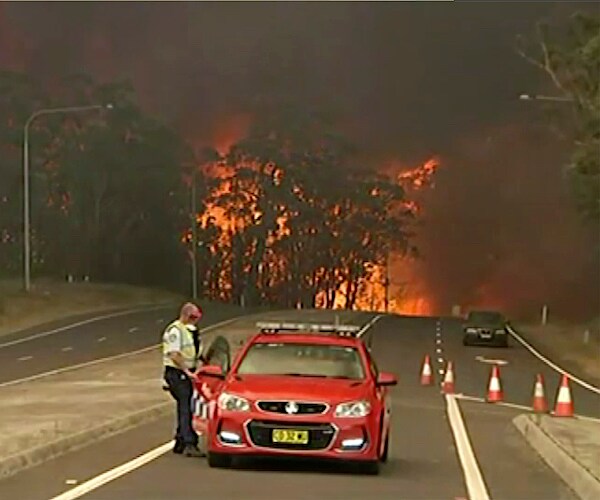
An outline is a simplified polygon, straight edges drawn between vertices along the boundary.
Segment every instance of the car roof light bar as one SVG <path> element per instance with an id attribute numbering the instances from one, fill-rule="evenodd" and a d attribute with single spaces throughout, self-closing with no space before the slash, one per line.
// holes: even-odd
<path id="1" fill-rule="evenodd" d="M 271 333 L 297 331 L 316 333 L 334 333 L 349 336 L 355 336 L 361 329 L 361 327 L 356 325 L 342 325 L 330 324 L 308 323 L 276 322 L 257 322 L 256 325 L 263 333 Z"/>

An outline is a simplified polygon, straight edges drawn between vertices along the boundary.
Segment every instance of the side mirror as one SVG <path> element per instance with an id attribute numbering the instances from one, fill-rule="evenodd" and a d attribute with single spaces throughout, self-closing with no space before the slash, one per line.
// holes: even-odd
<path id="1" fill-rule="evenodd" d="M 200 368 L 197 373 L 199 376 L 214 377 L 212 378 L 224 379 L 225 377 L 221 366 L 215 365 L 205 365 Z"/>
<path id="2" fill-rule="evenodd" d="M 378 375 L 377 385 L 381 387 L 392 386 L 393 386 L 397 385 L 398 381 L 398 380 L 394 374 L 383 372 Z"/>

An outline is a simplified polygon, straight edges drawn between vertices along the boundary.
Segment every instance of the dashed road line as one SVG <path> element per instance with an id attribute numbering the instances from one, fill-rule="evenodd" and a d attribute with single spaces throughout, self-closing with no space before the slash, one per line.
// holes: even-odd
<path id="1" fill-rule="evenodd" d="M 18 361 L 28 361 L 34 358 L 32 357 L 34 356 L 23 356 L 18 358 Z"/>
<path id="2" fill-rule="evenodd" d="M 440 375 L 444 375 L 444 370 L 442 369 L 438 369 L 438 374 Z"/>
<path id="3" fill-rule="evenodd" d="M 440 357 L 438 357 L 437 360 L 438 363 L 442 364 L 444 363 L 444 359 Z"/>
<path id="4" fill-rule="evenodd" d="M 585 381 L 580 379 L 557 365 L 545 357 L 526 341 L 509 325 L 507 329 L 511 335 L 536 357 L 556 371 L 563 375 L 565 375 L 580 386 L 597 394 L 600 394 L 600 388 L 597 387 Z"/>
<path id="5" fill-rule="evenodd" d="M 172 306 L 164 304 L 152 307 L 147 306 L 99 316 L 67 325 L 59 328 L 31 335 L 11 341 L 0 343 L 0 348 L 8 347 L 29 341 L 48 336 L 64 331 L 72 329 L 81 326 L 104 320 L 118 317 L 133 314 L 144 311 L 150 311 L 164 309 Z"/>
<path id="6" fill-rule="evenodd" d="M 442 349 L 440 348 L 436 348 L 436 353 L 438 354 L 442 353 Z"/>
<path id="7" fill-rule="evenodd" d="M 61 348 L 61 351 L 66 352 L 73 350 L 73 347 L 69 346 L 68 346 Z"/>
<path id="8" fill-rule="evenodd" d="M 137 331 L 138 330 L 140 329 L 137 327 L 133 327 L 129 329 L 129 333 L 133 333 Z"/>
<path id="9" fill-rule="evenodd" d="M 442 340 L 440 339 L 436 339 L 436 344 L 438 344 L 438 345 L 442 343 Z"/>
<path id="10" fill-rule="evenodd" d="M 101 342 L 106 341 L 107 338 L 105 337 L 101 337 L 97 339 L 97 342 Z"/>

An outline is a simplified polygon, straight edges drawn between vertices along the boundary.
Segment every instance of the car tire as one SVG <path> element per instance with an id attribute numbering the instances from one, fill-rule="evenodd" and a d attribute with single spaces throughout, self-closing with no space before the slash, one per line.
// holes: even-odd
<path id="1" fill-rule="evenodd" d="M 388 462 L 389 450 L 389 445 L 390 439 L 389 430 L 385 441 L 383 453 L 381 458 L 381 462 L 384 463 Z"/>
<path id="2" fill-rule="evenodd" d="M 227 454 L 208 452 L 208 463 L 209 467 L 214 468 L 229 468 L 232 464 L 232 456 Z"/>

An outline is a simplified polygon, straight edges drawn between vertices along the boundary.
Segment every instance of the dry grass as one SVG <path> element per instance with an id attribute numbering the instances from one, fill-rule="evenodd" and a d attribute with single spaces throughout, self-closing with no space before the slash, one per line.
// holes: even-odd
<path id="1" fill-rule="evenodd" d="M 530 340 L 537 346 L 558 361 L 562 361 L 574 364 L 585 374 L 600 381 L 600 318 L 585 324 L 579 325 L 558 324 L 538 325 L 525 325 L 519 329 L 523 332 L 526 339 Z M 587 329 L 589 333 L 586 343 L 584 333 Z"/>
<path id="2" fill-rule="evenodd" d="M 118 285 L 83 283 L 59 283 L 48 281 L 41 281 L 35 282 L 29 295 L 24 292 L 20 283 L 16 281 L 0 281 L 0 335 L 69 316 L 121 308 L 134 307 L 138 305 L 182 300 L 182 296 L 169 292 L 156 289 L 149 289 L 125 285 Z"/>

